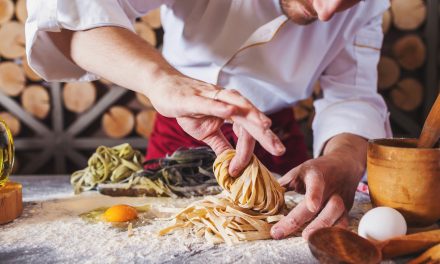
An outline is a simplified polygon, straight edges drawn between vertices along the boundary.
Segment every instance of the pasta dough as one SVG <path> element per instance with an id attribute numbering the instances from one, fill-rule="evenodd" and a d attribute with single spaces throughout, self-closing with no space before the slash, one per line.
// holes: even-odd
<path id="1" fill-rule="evenodd" d="M 160 231 L 159 235 L 164 235 L 178 228 L 193 228 L 197 236 L 203 236 L 209 241 L 213 243 L 218 243 L 225 242 L 229 245 L 240 241 L 266 239 L 270 238 L 270 229 L 274 223 L 280 220 L 282 216 L 281 213 L 285 206 L 284 199 L 284 190 L 263 164 L 254 156 L 252 158 L 249 164 L 240 177 L 236 178 L 231 177 L 228 172 L 229 165 L 235 154 L 235 150 L 228 150 L 217 157 L 214 163 L 214 173 L 217 180 L 220 185 L 224 190 L 223 196 L 217 197 L 207 197 L 190 205 L 175 216 L 173 225 Z"/>

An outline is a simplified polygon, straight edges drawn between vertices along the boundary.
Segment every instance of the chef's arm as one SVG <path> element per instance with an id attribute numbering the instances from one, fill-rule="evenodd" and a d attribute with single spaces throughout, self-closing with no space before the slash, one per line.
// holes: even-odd
<path id="1" fill-rule="evenodd" d="M 174 76 L 181 76 L 181 74 L 170 65 L 156 49 L 133 32 L 121 27 L 109 26 L 95 28 L 83 31 L 71 31 L 64 29 L 60 33 L 56 32 L 49 32 L 49 35 L 53 42 L 61 52 L 79 66 L 84 69 L 107 79 L 114 83 L 140 93 L 148 95 L 150 88 L 157 87 L 159 83 L 165 82 Z"/>
<path id="2" fill-rule="evenodd" d="M 231 147 L 220 131 L 220 127 L 225 119 L 232 120 L 243 128 L 267 150 L 274 155 L 281 155 L 286 150 L 278 137 L 270 129 L 271 121 L 251 103 L 239 93 L 235 91 L 222 89 L 215 85 L 196 80 L 182 74 L 170 65 L 156 49 L 131 31 L 120 27 L 109 26 L 74 32 L 65 30 L 55 33 L 49 33 L 49 37 L 58 49 L 74 63 L 85 70 L 107 79 L 116 84 L 146 95 L 159 113 L 168 117 L 175 117 L 186 132 L 198 140 L 203 140 L 219 154 L 226 149 Z M 247 164 L 242 161 L 247 152 L 237 148 L 238 169 L 243 169 Z"/>

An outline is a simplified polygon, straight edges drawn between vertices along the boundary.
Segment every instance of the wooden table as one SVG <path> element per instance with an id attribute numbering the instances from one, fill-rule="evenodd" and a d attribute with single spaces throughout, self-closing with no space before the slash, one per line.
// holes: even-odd
<path id="1" fill-rule="evenodd" d="M 121 202 L 136 203 L 140 201 L 153 204 L 182 207 L 191 201 L 183 199 L 174 200 L 167 198 L 137 198 L 118 200 L 94 193 L 78 196 L 74 196 L 67 176 L 25 176 L 11 178 L 22 183 L 25 205 L 22 217 L 10 224 L 0 227 L 0 263 L 157 263 L 316 263 L 309 250 L 306 242 L 301 237 L 293 237 L 279 241 L 270 240 L 242 243 L 233 246 L 219 245 L 210 245 L 202 239 L 196 239 L 188 232 L 182 231 L 163 237 L 157 237 L 157 231 L 170 223 L 166 221 L 154 221 L 144 226 L 135 229 L 133 236 L 129 237 L 125 231 L 120 231 L 109 227 L 106 223 L 88 224 L 78 217 L 79 212 L 107 204 L 112 204 Z M 354 209 L 350 212 L 351 220 L 351 228 L 355 229 L 362 214 L 371 207 L 367 195 L 357 193 Z"/>

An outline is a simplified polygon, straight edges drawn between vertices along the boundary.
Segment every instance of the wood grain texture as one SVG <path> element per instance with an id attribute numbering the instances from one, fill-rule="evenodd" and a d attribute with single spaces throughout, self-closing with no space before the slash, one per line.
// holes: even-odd
<path id="1" fill-rule="evenodd" d="M 109 137 L 114 138 L 122 138 L 129 135 L 132 131 L 135 125 L 135 119 L 133 114 L 128 108 L 120 106 L 114 106 L 109 109 L 104 115 L 102 119 L 102 127 L 104 131 Z"/>
<path id="2" fill-rule="evenodd" d="M 24 72 L 27 78 L 32 81 L 37 82 L 42 80 L 42 79 L 39 75 L 34 72 L 32 68 L 31 69 L 28 63 L 27 58 L 26 56 L 23 56 L 22 60 L 22 64 Z"/>
<path id="3" fill-rule="evenodd" d="M 427 9 L 425 4 L 423 0 L 392 0 L 391 3 L 391 10 L 393 18 L 393 22 L 396 27 L 401 30 L 412 30 L 416 29 L 421 26 L 426 19 L 427 13 Z"/>
<path id="4" fill-rule="evenodd" d="M 149 99 L 144 95 L 140 93 L 136 93 L 136 97 L 137 101 L 141 103 L 144 106 L 148 108 L 152 108 L 153 107 Z"/>
<path id="5" fill-rule="evenodd" d="M 367 158 L 367 169 L 370 194 L 373 205 L 378 206 L 386 206 L 391 207 L 399 211 L 405 218 L 410 227 L 424 226 L 428 226 L 433 224 L 440 219 L 440 205 L 438 196 L 440 192 L 440 148 L 422 149 L 417 147 L 417 139 L 381 139 L 379 140 L 373 140 L 369 142 Z"/>
<path id="6" fill-rule="evenodd" d="M 136 127 L 135 129 L 137 134 L 145 138 L 149 138 L 152 132 L 155 120 L 156 115 L 156 111 L 152 110 L 143 110 L 136 115 Z"/>
<path id="7" fill-rule="evenodd" d="M 394 56 L 401 66 L 403 68 L 407 70 L 415 70 L 421 67 L 425 63 L 427 54 L 426 47 L 421 37 L 415 34 L 411 34 L 403 37 L 397 40 L 394 44 L 392 48 L 393 54 Z"/>
<path id="8" fill-rule="evenodd" d="M 418 148 L 431 148 L 438 142 L 440 135 L 440 94 L 439 94 L 424 124 L 418 143 Z"/>
<path id="9" fill-rule="evenodd" d="M 68 83 L 64 86 L 62 95 L 63 97 L 64 106 L 70 111 L 77 113 L 82 113 L 86 111 L 92 107 L 96 100 L 97 94 L 95 86 L 91 83 L 87 82 L 71 82 L 73 83 Z"/>
<path id="10" fill-rule="evenodd" d="M 150 44 L 155 47 L 157 44 L 157 40 L 156 35 L 154 31 L 148 24 L 142 22 L 138 22 L 134 25 L 136 33 L 143 39 Z"/>
<path id="11" fill-rule="evenodd" d="M 27 112 L 40 119 L 43 119 L 47 117 L 49 113 L 51 107 L 50 102 L 50 97 L 48 91 L 43 86 L 37 85 L 32 85 L 27 87 L 23 92 L 21 99 L 22 106 Z"/>
<path id="12" fill-rule="evenodd" d="M 11 182 L 7 182 L 4 187 L 0 187 L 0 224 L 8 223 L 12 221 L 20 216 L 23 210 L 22 197 L 22 185 L 18 183 Z"/>
<path id="13" fill-rule="evenodd" d="M 12 135 L 12 136 L 16 136 L 20 133 L 21 129 L 21 124 L 18 118 L 8 112 L 3 111 L 1 112 L 0 113 L 0 119 L 2 120 L 6 123 L 9 128 Z"/>
<path id="14" fill-rule="evenodd" d="M 376 264 L 380 262 L 381 258 L 381 254 L 378 248 L 374 244 L 352 232 L 341 228 L 333 227 L 329 228 L 322 228 L 312 233 L 309 238 L 308 245 L 313 255 L 322 263 L 357 263 Z"/>
<path id="15" fill-rule="evenodd" d="M 384 12 L 383 16 L 382 29 L 385 34 L 388 32 L 391 26 L 392 22 L 392 16 L 390 10 L 388 10 Z"/>
<path id="16" fill-rule="evenodd" d="M 400 81 L 393 89 L 390 94 L 391 99 L 394 105 L 398 108 L 405 111 L 413 111 L 418 108 L 421 104 L 423 100 L 423 87 L 421 83 L 417 80 L 412 78 L 408 78 Z"/>
<path id="17" fill-rule="evenodd" d="M 386 56 L 382 56 L 380 59 L 378 66 L 378 89 L 381 90 L 386 90 L 390 88 L 397 83 L 400 77 L 400 72 L 401 74 L 400 68 L 396 61 L 395 60 L 391 58 Z"/>
<path id="18" fill-rule="evenodd" d="M 14 5 L 12 1 L 10 0 L 0 0 L 0 25 L 5 23 L 11 20 L 13 16 L 14 12 Z"/>
<path id="19" fill-rule="evenodd" d="M 146 23 L 151 27 L 155 29 L 161 27 L 160 8 L 158 8 L 156 9 L 151 11 L 141 18 L 142 21 Z"/>
<path id="20" fill-rule="evenodd" d="M 20 22 L 24 24 L 26 21 L 28 15 L 26 7 L 26 0 L 17 0 L 16 4 L 16 8 L 15 13 L 17 18 Z"/>
<path id="21" fill-rule="evenodd" d="M 0 90 L 4 93 L 9 96 L 17 96 L 24 90 L 26 81 L 25 75 L 23 69 L 18 65 L 12 62 L 4 62 L 0 64 Z"/>
<path id="22" fill-rule="evenodd" d="M 435 245 L 440 243 L 440 230 L 438 229 L 436 230 L 416 233 L 403 236 L 397 237 L 381 242 L 377 245 L 381 250 L 384 259 L 389 259 L 394 258 L 400 256 L 421 252 Z"/>
<path id="23" fill-rule="evenodd" d="M 25 55 L 25 36 L 24 25 L 15 21 L 11 21 L 4 24 L 0 27 L 0 55 L 8 59 L 12 59 L 19 58 Z"/>

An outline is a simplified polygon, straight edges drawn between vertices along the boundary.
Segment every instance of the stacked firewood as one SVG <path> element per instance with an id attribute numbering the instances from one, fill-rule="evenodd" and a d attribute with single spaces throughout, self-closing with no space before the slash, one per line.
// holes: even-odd
<path id="1" fill-rule="evenodd" d="M 384 32 L 387 33 L 382 54 L 378 68 L 379 77 L 378 88 L 381 93 L 392 102 L 395 107 L 405 112 L 411 112 L 417 110 L 421 105 L 423 101 L 423 95 L 424 89 L 422 80 L 424 76 L 421 71 L 427 59 L 427 54 L 425 41 L 418 30 L 426 21 L 427 13 L 426 3 L 422 0 L 393 0 L 391 3 L 391 9 L 384 15 L 383 28 Z"/>
<path id="2" fill-rule="evenodd" d="M 20 104 L 24 110 L 43 122 L 48 123 L 52 108 L 51 103 L 50 84 L 42 80 L 28 65 L 25 52 L 25 41 L 24 24 L 27 18 L 26 0 L 0 0 L 0 91 Z M 155 116 L 155 112 L 147 98 L 140 94 L 131 93 L 131 95 L 116 103 L 120 105 L 113 106 L 104 113 L 101 119 L 101 129 L 105 135 L 111 138 L 123 138 L 134 133 L 147 138 L 150 134 Z M 91 82 L 69 83 L 63 84 L 62 93 L 63 110 L 74 116 L 79 116 L 92 108 L 102 95 L 112 84 L 104 79 L 98 82 Z M 161 27 L 159 8 L 138 20 L 135 25 L 135 29 L 139 35 L 153 46 L 157 46 L 158 42 L 155 31 Z M 0 117 L 9 125 L 14 136 L 19 136 L 24 128 L 21 123 L 20 118 L 10 113 L 0 106 Z"/>

